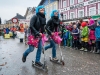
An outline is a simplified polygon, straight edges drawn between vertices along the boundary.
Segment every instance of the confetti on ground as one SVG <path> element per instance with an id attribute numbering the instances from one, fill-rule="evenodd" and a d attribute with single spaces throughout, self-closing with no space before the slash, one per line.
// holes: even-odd
<path id="1" fill-rule="evenodd" d="M 65 72 L 67 71 L 62 71 Z"/>
<path id="2" fill-rule="evenodd" d="M 4 59 L 5 59 L 5 57 L 1 58 Z"/>
<path id="3" fill-rule="evenodd" d="M 4 66 L 8 63 L 6 61 L 5 64 L 1 64 L 0 66 Z"/>

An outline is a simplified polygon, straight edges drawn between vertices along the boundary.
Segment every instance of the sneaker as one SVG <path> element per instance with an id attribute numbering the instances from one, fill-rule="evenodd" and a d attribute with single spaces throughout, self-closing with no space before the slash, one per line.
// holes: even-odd
<path id="1" fill-rule="evenodd" d="M 100 54 L 100 50 L 97 50 L 96 54 Z"/>
<path id="2" fill-rule="evenodd" d="M 53 59 L 51 60 L 58 61 L 57 57 L 53 58 L 51 58 Z"/>
<path id="3" fill-rule="evenodd" d="M 35 62 L 35 65 L 41 67 L 44 65 L 40 62 Z"/>
<path id="4" fill-rule="evenodd" d="M 93 51 L 94 50 L 89 51 L 92 53 Z"/>
<path id="5" fill-rule="evenodd" d="M 26 58 L 23 54 L 22 61 L 25 62 L 26 62 Z"/>
<path id="6" fill-rule="evenodd" d="M 76 50 L 78 50 L 77 46 L 75 49 Z"/>
<path id="7" fill-rule="evenodd" d="M 85 49 L 84 52 L 87 52 L 89 50 Z"/>
<path id="8" fill-rule="evenodd" d="M 96 53 L 95 49 L 93 52 L 94 53 Z"/>
<path id="9" fill-rule="evenodd" d="M 81 51 L 85 50 L 84 49 L 83 46 L 80 50 Z"/>

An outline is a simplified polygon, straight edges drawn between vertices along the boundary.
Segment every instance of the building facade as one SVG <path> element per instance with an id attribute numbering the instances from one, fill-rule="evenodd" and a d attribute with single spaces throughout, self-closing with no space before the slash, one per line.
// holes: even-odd
<path id="1" fill-rule="evenodd" d="M 45 6 L 46 14 L 46 20 L 47 22 L 50 18 L 50 15 L 52 10 L 57 10 L 58 8 L 58 0 L 41 0 L 41 1 L 38 6 L 40 5 L 44 5 Z"/>
<path id="2" fill-rule="evenodd" d="M 26 18 L 18 13 L 15 14 L 17 15 L 11 18 L 11 19 L 6 21 L 4 25 L 3 23 L 3 28 L 8 27 L 16 26 L 21 25 L 19 24 L 23 22 L 21 21 L 26 19 Z M 12 21 L 13 18 L 15 18 L 19 21 L 18 22 L 14 24 Z M 26 25 L 26 23 L 24 23 L 22 24 Z"/>
<path id="3" fill-rule="evenodd" d="M 35 9 L 37 8 L 35 7 L 28 7 L 25 14 L 26 19 L 24 20 L 19 21 L 22 22 L 26 22 L 27 24 L 28 26 L 30 22 L 30 20 L 35 13 L 36 15 Z"/>
<path id="4" fill-rule="evenodd" d="M 100 0 L 59 0 L 58 4 L 58 8 L 60 13 L 63 12 L 63 19 L 65 20 L 69 20 L 74 19 L 77 18 L 75 19 L 80 18 L 84 18 L 85 20 L 85 17 L 90 16 L 92 16 L 100 14 Z"/>

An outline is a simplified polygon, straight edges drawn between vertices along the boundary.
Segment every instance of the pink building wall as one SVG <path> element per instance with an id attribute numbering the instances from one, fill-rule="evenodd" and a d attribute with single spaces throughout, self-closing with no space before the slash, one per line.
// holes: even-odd
<path id="1" fill-rule="evenodd" d="M 96 14 L 98 14 L 98 5 L 100 3 L 100 1 L 92 3 L 89 4 L 89 2 L 90 0 L 83 0 L 83 2 L 78 3 L 78 0 L 75 0 L 75 1 L 73 5 L 70 5 L 70 0 L 59 0 L 59 2 L 58 2 L 58 7 L 60 12 L 62 12 L 67 15 L 66 17 L 68 19 L 70 17 L 70 14 L 71 12 L 75 12 L 75 18 L 78 18 L 78 11 L 83 9 L 84 10 L 84 18 L 85 16 L 89 16 L 89 10 L 91 7 L 96 7 L 96 9 L 94 11 L 96 11 Z M 84 4 L 88 3 L 87 5 L 85 5 L 82 7 L 81 8 L 75 8 L 75 9 L 72 9 L 71 10 L 70 9 L 65 11 L 61 11 L 63 9 L 63 1 L 66 1 L 66 7 L 65 8 L 70 8 L 70 6 L 73 6 L 73 5 L 78 5 L 78 4 L 84 3 Z M 62 8 L 61 8 L 61 5 L 62 5 Z M 100 10 L 100 7 L 99 10 Z M 62 1 L 62 2 L 61 1 Z M 62 4 L 61 3 L 62 3 Z"/>

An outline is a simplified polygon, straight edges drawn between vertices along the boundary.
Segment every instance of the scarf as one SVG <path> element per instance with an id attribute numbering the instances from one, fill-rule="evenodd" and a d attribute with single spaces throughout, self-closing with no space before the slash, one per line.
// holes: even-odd
<path id="1" fill-rule="evenodd" d="M 46 21 L 45 14 L 40 13 L 36 14 L 38 15 L 40 22 L 43 26 L 46 25 Z"/>

